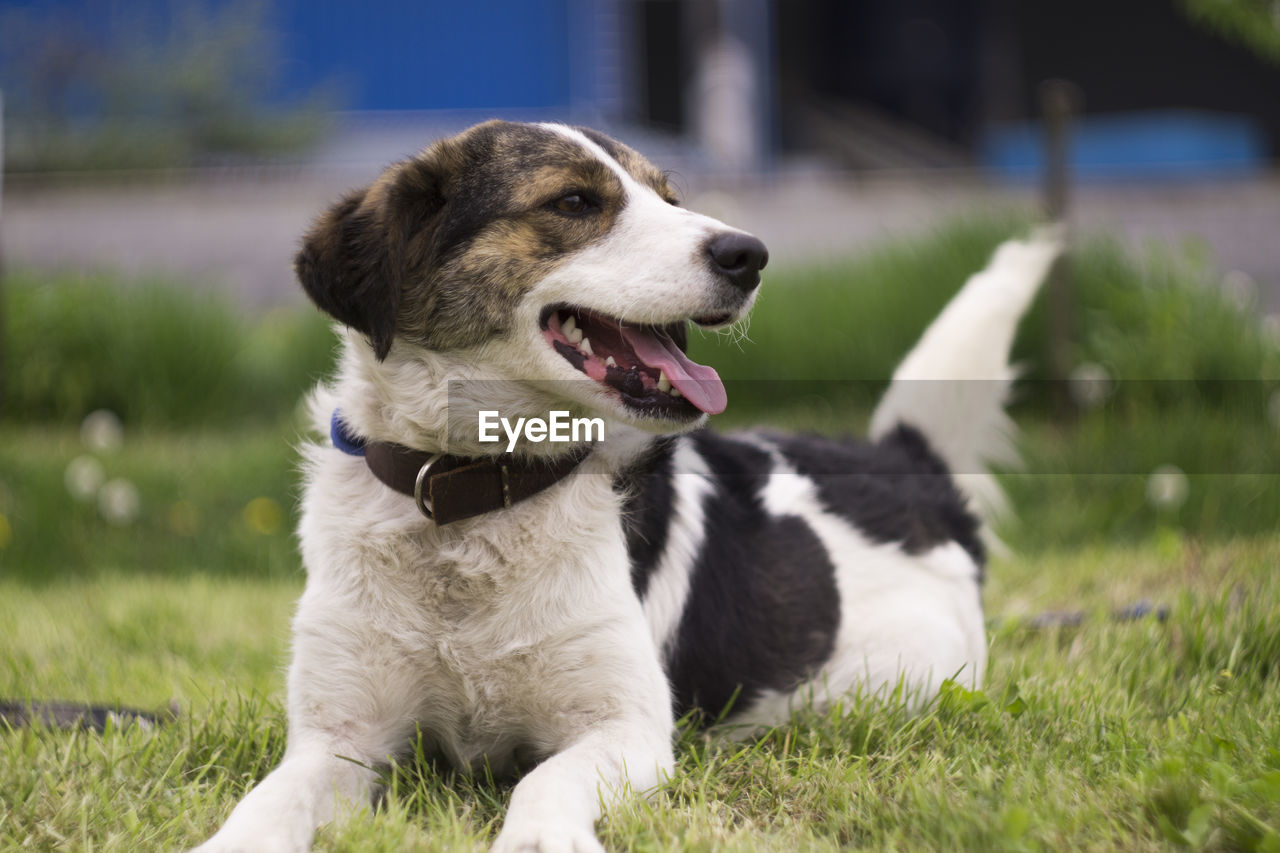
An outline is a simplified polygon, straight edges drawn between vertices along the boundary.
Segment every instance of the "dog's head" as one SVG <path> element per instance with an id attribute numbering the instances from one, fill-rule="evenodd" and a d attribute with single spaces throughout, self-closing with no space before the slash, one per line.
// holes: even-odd
<path id="1" fill-rule="evenodd" d="M 725 390 L 713 369 L 693 362 L 684 354 L 687 323 L 717 329 L 743 317 L 750 308 L 768 255 L 763 244 L 750 235 L 679 207 L 665 176 L 635 151 L 598 132 L 559 125 L 488 122 L 433 145 L 414 158 L 392 166 L 370 186 L 347 196 L 318 220 L 296 258 L 297 276 L 316 305 L 364 335 L 379 360 L 397 346 L 435 353 L 459 352 L 491 377 L 554 384 L 582 407 L 652 429 L 683 428 L 725 408 Z"/>

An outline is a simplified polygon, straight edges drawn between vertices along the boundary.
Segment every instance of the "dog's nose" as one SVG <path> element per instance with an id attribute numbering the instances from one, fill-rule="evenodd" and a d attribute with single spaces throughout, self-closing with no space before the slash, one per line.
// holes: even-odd
<path id="1" fill-rule="evenodd" d="M 708 241 L 707 250 L 713 269 L 727 278 L 735 286 L 745 292 L 750 292 L 760 284 L 760 272 L 768 262 L 768 252 L 763 242 L 751 235 L 739 232 L 725 232 L 715 236 Z"/>

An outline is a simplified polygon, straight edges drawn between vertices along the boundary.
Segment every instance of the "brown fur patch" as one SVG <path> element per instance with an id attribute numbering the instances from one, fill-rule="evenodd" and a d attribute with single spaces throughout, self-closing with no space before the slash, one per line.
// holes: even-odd
<path id="1" fill-rule="evenodd" d="M 592 152 L 567 137 L 543 127 L 494 121 L 433 144 L 414 158 L 392 166 L 362 192 L 350 196 L 323 216 L 307 235 L 297 261 L 298 275 L 319 307 L 369 335 L 380 357 L 386 354 L 392 334 L 433 349 L 464 348 L 507 330 L 513 304 L 558 264 L 609 232 L 626 202 L 619 176 Z M 632 149 L 593 131 L 583 131 L 639 181 L 669 198 L 671 190 L 662 174 Z M 553 202 L 571 193 L 589 198 L 593 209 L 578 216 L 556 211 Z"/>

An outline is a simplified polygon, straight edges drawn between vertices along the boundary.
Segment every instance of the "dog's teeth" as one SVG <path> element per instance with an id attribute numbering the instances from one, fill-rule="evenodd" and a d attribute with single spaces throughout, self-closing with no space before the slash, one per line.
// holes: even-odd
<path id="1" fill-rule="evenodd" d="M 583 333 L 576 325 L 576 319 L 571 314 L 564 322 L 561 327 L 561 332 L 570 343 L 577 345 L 584 337 Z"/>
<path id="2" fill-rule="evenodd" d="M 678 388 L 672 387 L 668 393 L 674 398 L 682 397 L 682 394 Z"/>
<path id="3" fill-rule="evenodd" d="M 609 367 L 616 367 L 616 361 L 614 357 L 610 355 L 605 360 L 605 365 Z"/>
<path id="4" fill-rule="evenodd" d="M 582 337 L 581 341 L 577 345 L 580 350 L 588 355 L 593 355 L 593 353 L 589 339 L 590 338 Z"/>
<path id="5" fill-rule="evenodd" d="M 664 393 L 668 393 L 671 391 L 672 387 L 670 382 L 664 371 L 660 371 L 657 386 L 659 390 Z"/>

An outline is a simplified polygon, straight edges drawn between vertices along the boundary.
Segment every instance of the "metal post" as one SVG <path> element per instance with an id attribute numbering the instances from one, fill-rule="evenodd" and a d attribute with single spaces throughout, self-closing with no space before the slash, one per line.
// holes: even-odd
<path id="1" fill-rule="evenodd" d="M 1041 111 L 1045 125 L 1044 204 L 1046 217 L 1051 221 L 1067 225 L 1070 183 L 1070 134 L 1072 120 L 1082 106 L 1082 94 L 1076 85 L 1066 80 L 1050 79 L 1040 84 L 1038 92 Z M 1074 303 L 1067 258 L 1063 258 L 1053 267 L 1047 287 L 1049 316 L 1048 339 L 1049 377 L 1053 382 L 1055 406 L 1060 417 L 1068 416 L 1073 408 L 1066 383 L 1071 370 L 1071 346 Z"/>
<path id="2" fill-rule="evenodd" d="M 1080 108 L 1082 98 L 1079 88 L 1068 81 L 1059 79 L 1049 79 L 1040 84 L 1038 92 L 1041 111 L 1045 124 L 1045 211 L 1050 221 L 1065 221 L 1069 199 L 1070 160 L 1069 139 L 1071 121 Z"/>

